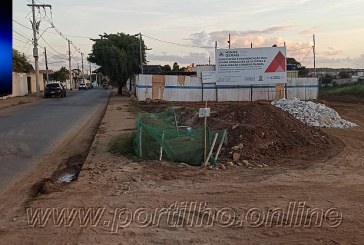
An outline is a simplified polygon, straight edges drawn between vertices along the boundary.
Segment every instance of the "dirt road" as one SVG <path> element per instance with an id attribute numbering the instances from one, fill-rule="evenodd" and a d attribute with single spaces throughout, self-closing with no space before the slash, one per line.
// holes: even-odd
<path id="1" fill-rule="evenodd" d="M 345 129 L 324 129 L 327 134 L 338 139 L 343 144 L 340 153 L 326 161 L 298 161 L 292 158 L 292 164 L 250 169 L 242 166 L 230 166 L 225 170 L 213 170 L 169 163 L 148 161 L 139 162 L 135 159 L 113 155 L 107 152 L 107 146 L 112 137 L 130 132 L 134 127 L 135 111 L 127 98 L 113 96 L 93 144 L 89 155 L 77 181 L 72 183 L 53 193 L 40 195 L 4 216 L 0 224 L 0 243 L 9 244 L 27 243 L 40 244 L 62 244 L 67 243 L 92 244 L 253 244 L 362 244 L 364 237 L 364 105 L 356 104 L 328 102 L 327 104 L 337 110 L 342 117 L 358 124 L 361 128 Z"/>

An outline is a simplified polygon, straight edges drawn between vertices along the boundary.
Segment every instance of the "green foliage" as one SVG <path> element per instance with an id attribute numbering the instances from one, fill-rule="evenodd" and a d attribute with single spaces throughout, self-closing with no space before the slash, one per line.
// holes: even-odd
<path id="1" fill-rule="evenodd" d="M 352 84 L 339 85 L 339 86 L 323 89 L 324 90 L 320 93 L 326 96 L 336 96 L 349 95 L 364 98 L 364 84 L 362 83 L 350 83 Z"/>
<path id="2" fill-rule="evenodd" d="M 22 54 L 18 51 L 15 49 L 12 50 L 13 71 L 16 72 L 23 73 L 27 73 L 33 70 L 34 70 L 32 66 L 27 60 L 25 57 L 24 53 Z"/>
<path id="3" fill-rule="evenodd" d="M 325 76 L 321 78 L 321 84 L 323 85 L 327 85 L 331 83 L 333 79 L 333 76 L 332 76 L 328 74 L 325 75 Z"/>
<path id="4" fill-rule="evenodd" d="M 87 60 L 102 67 L 100 69 L 102 73 L 110 78 L 112 83 L 116 85 L 120 88 L 131 78 L 140 71 L 140 39 L 135 36 L 122 33 L 112 34 L 100 35 L 100 39 L 93 39 L 94 43 L 92 49 L 92 53 L 90 54 Z M 143 64 L 145 61 L 145 46 L 142 39 L 142 52 Z"/>
<path id="5" fill-rule="evenodd" d="M 168 65 L 161 66 L 162 71 L 166 72 L 170 72 L 172 70 L 170 66 L 171 65 L 166 64 Z"/>
<path id="6" fill-rule="evenodd" d="M 305 66 L 301 66 L 301 67 L 297 69 L 299 71 L 298 76 L 301 77 L 308 77 L 309 73 L 309 72 L 308 68 L 307 70 Z"/>
<path id="7" fill-rule="evenodd" d="M 69 71 L 64 67 L 60 67 L 62 68 L 58 71 L 54 72 L 54 73 L 49 75 L 50 80 L 54 80 L 64 82 L 69 78 Z"/>
<path id="8" fill-rule="evenodd" d="M 338 75 L 339 77 L 340 78 L 345 79 L 346 78 L 350 78 L 350 75 L 348 71 L 340 71 Z"/>
<path id="9" fill-rule="evenodd" d="M 179 67 L 178 63 L 176 62 L 174 62 L 172 71 L 179 71 L 180 70 Z"/>
<path id="10" fill-rule="evenodd" d="M 123 134 L 116 137 L 112 139 L 110 143 L 109 143 L 108 151 L 114 154 L 129 155 L 133 153 L 133 142 L 135 135 L 135 133 L 131 133 L 127 134 Z"/>

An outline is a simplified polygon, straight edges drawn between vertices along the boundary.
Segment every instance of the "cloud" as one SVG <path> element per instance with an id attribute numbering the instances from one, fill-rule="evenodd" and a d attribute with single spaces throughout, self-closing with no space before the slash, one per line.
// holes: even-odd
<path id="1" fill-rule="evenodd" d="M 304 36 L 311 36 L 316 33 L 319 32 L 320 28 L 319 30 L 319 27 L 312 27 L 307 29 L 306 29 L 298 33 L 299 35 Z"/>
<path id="2" fill-rule="evenodd" d="M 342 51 L 338 49 L 337 49 L 334 47 L 328 47 L 328 49 L 322 53 L 323 55 L 330 56 L 334 56 L 340 54 Z"/>
<path id="3" fill-rule="evenodd" d="M 256 44 L 254 45 L 257 46 L 266 45 L 271 46 L 275 43 L 268 43 L 264 40 L 268 40 L 263 36 L 274 34 L 292 28 L 292 26 L 276 26 L 261 30 L 236 31 L 238 30 L 226 30 L 210 32 L 208 33 L 204 31 L 197 33 L 190 34 L 190 38 L 185 39 L 190 41 L 193 45 L 204 46 L 212 46 L 216 40 L 221 46 L 222 43 L 224 47 L 227 42 L 230 33 L 231 39 L 231 45 L 234 46 L 234 45 L 242 47 L 243 46 L 250 46 L 250 43 Z"/>
<path id="4" fill-rule="evenodd" d="M 320 67 L 326 66 L 335 67 L 343 67 L 360 68 L 364 68 L 364 54 L 362 54 L 359 56 L 354 58 L 350 57 L 340 58 L 329 58 L 321 56 L 320 55 L 317 59 L 317 63 L 318 63 Z"/>
<path id="5" fill-rule="evenodd" d="M 162 55 L 150 54 L 148 55 L 147 59 L 152 61 L 150 62 L 154 64 L 159 64 L 168 63 L 168 64 L 176 62 L 181 65 L 186 65 L 194 63 L 197 64 L 207 64 L 209 59 L 208 54 L 204 53 L 190 53 L 186 55 L 180 55 L 182 56 L 176 55 L 172 55 L 165 53 L 160 54 Z M 212 61 L 215 58 L 211 56 Z"/>

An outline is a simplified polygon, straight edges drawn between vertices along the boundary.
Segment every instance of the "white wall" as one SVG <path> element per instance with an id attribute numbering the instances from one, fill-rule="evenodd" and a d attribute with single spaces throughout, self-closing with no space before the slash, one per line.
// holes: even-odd
<path id="1" fill-rule="evenodd" d="M 189 101 L 193 102 L 202 101 L 216 101 L 216 93 L 218 101 L 241 101 L 272 100 L 277 99 L 277 95 L 284 97 L 285 95 L 285 90 L 283 89 L 281 94 L 278 95 L 275 84 L 266 85 L 240 86 L 217 86 L 214 84 L 204 84 L 202 88 L 202 84 L 201 77 L 186 76 L 183 84 L 178 83 L 178 76 L 169 75 L 165 76 L 165 83 L 163 88 L 155 91 L 155 98 L 151 97 L 154 96 L 152 92 L 153 88 L 152 83 L 153 75 L 141 75 L 136 77 L 136 93 L 139 101 L 144 101 L 147 99 L 158 99 L 168 101 Z M 290 78 L 287 83 L 287 98 L 295 97 L 304 100 L 316 99 L 318 95 L 319 84 L 317 78 Z"/>
<path id="2" fill-rule="evenodd" d="M 28 94 L 27 85 L 27 74 L 25 73 L 17 73 L 13 72 L 12 75 L 12 93 L 9 97 L 23 96 L 27 94 Z"/>

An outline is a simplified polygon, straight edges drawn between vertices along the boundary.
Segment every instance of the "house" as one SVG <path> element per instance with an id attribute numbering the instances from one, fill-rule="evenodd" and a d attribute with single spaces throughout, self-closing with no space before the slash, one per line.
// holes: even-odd
<path id="1" fill-rule="evenodd" d="M 37 92 L 36 87 L 36 76 L 35 71 L 32 71 L 28 73 L 19 73 L 13 72 L 12 75 L 12 94 L 8 97 L 23 96 L 29 94 L 35 93 Z M 42 92 L 44 91 L 45 81 L 44 76 L 43 78 L 43 73 L 39 72 L 39 81 L 40 91 Z"/>

